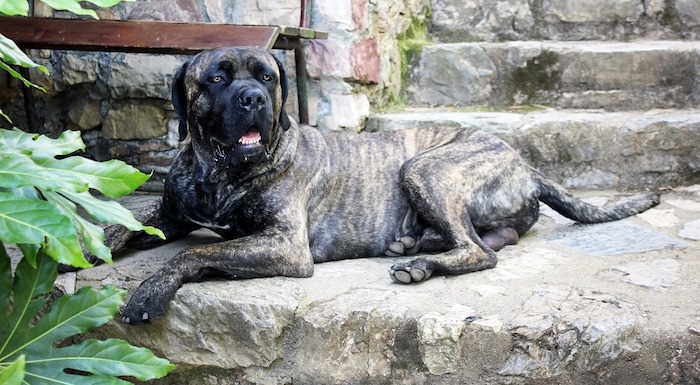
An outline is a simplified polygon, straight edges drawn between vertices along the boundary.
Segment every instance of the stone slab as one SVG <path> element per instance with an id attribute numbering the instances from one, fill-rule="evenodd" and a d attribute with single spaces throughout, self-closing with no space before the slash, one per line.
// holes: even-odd
<path id="1" fill-rule="evenodd" d="M 366 131 L 398 130 L 414 127 L 434 127 L 449 126 L 479 128 L 497 135 L 518 150 L 531 165 L 568 187 L 581 189 L 604 188 L 643 188 L 676 185 L 699 183 L 700 155 L 696 149 L 696 143 L 700 143 L 700 111 L 692 109 L 686 110 L 662 110 L 615 112 L 596 110 L 559 110 L 545 109 L 528 112 L 518 112 L 517 108 L 502 112 L 462 111 L 444 108 L 409 108 L 402 112 L 375 114 L 367 121 Z"/>
<path id="2" fill-rule="evenodd" d="M 584 254 L 594 256 L 606 256 L 629 253 L 640 253 L 655 250 L 671 249 L 677 247 L 686 247 L 690 245 L 678 239 L 673 238 L 654 230 L 628 223 L 619 221 L 592 225 L 584 225 L 580 224 L 571 226 L 554 231 L 547 236 L 548 240 Z"/>
<path id="3" fill-rule="evenodd" d="M 651 0 L 639 1 L 626 0 L 613 2 L 605 0 L 571 1 L 551 0 L 534 1 L 520 0 L 437 0 L 432 2 L 431 25 L 431 34 L 438 40 L 447 42 L 466 41 L 541 40 L 628 40 L 638 38 L 697 38 L 699 33 L 700 8 L 694 0 L 678 0 L 671 3 Z"/>
<path id="4" fill-rule="evenodd" d="M 494 269 L 455 277 L 435 277 L 422 284 L 405 286 L 393 283 L 387 275 L 394 258 L 370 258 L 317 264 L 313 277 L 305 279 L 277 278 L 236 281 L 215 281 L 185 284 L 170 304 L 165 317 L 145 326 L 128 326 L 115 319 L 97 332 L 96 336 L 122 338 L 150 348 L 180 365 L 176 372 L 154 384 L 306 384 L 310 385 L 359 384 L 572 384 L 595 383 L 633 384 L 694 383 L 700 375 L 700 302 L 696 301 L 700 285 L 700 243 L 686 239 L 670 248 L 647 247 L 642 250 L 612 248 L 608 255 L 602 245 L 624 238 L 636 244 L 639 240 L 624 232 L 634 230 L 657 240 L 675 240 L 686 224 L 700 220 L 700 212 L 691 209 L 700 199 L 693 186 L 665 192 L 657 209 L 678 219 L 676 224 L 659 226 L 636 216 L 616 223 L 620 227 L 609 235 L 605 225 L 593 225 L 584 230 L 543 207 L 541 219 L 519 244 L 499 251 L 499 263 Z M 63 287 L 112 284 L 131 290 L 177 252 L 188 245 L 218 240 L 214 234 L 199 230 L 184 239 L 152 250 L 126 253 L 111 266 L 102 266 L 62 277 Z M 551 238 L 566 232 L 578 231 L 599 247 L 598 257 Z M 599 205 L 629 195 L 610 191 L 578 191 L 574 194 Z M 141 207 L 154 197 L 140 194 L 124 202 L 129 207 Z"/>
<path id="5" fill-rule="evenodd" d="M 699 41 L 643 41 L 621 42 L 595 41 L 518 41 L 499 43 L 460 43 L 427 45 L 423 48 L 418 63 L 413 69 L 408 87 L 409 101 L 417 105 L 455 105 L 459 106 L 478 105 L 544 105 L 562 108 L 602 108 L 608 110 L 638 110 L 656 108 L 700 107 L 696 89 L 700 47 Z"/>

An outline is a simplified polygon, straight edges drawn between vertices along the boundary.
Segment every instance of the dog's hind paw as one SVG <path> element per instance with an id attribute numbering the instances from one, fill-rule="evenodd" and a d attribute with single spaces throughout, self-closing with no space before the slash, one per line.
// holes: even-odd
<path id="1" fill-rule="evenodd" d="M 512 228 L 504 228 L 497 228 L 480 234 L 480 237 L 485 244 L 494 251 L 499 251 L 504 247 L 510 245 L 514 245 L 518 243 L 519 237 L 518 233 Z"/>
<path id="2" fill-rule="evenodd" d="M 405 236 L 389 244 L 387 249 L 384 254 L 391 257 L 416 254 L 419 248 L 419 245 L 415 238 L 409 236 Z"/>
<path id="3" fill-rule="evenodd" d="M 403 284 L 408 284 L 416 282 L 421 282 L 428 279 L 432 273 L 432 269 L 428 268 L 420 259 L 415 260 L 404 264 L 397 264 L 391 267 L 389 272 L 391 279 L 395 282 Z"/>

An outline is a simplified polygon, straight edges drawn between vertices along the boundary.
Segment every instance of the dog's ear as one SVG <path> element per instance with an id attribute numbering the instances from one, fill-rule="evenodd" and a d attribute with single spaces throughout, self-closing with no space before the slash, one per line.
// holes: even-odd
<path id="1" fill-rule="evenodd" d="M 174 109 L 178 116 L 179 120 L 179 140 L 182 141 L 186 138 L 188 133 L 187 126 L 187 99 L 184 81 L 186 70 L 190 62 L 185 62 L 176 73 L 173 80 L 172 93 L 172 101 Z"/>
<path id="2" fill-rule="evenodd" d="M 285 131 L 288 130 L 291 124 L 290 119 L 286 112 L 284 107 L 288 96 L 288 89 L 286 72 L 283 64 L 278 58 L 273 55 L 279 69 L 279 79 L 282 95 L 282 102 L 279 121 L 281 126 Z"/>

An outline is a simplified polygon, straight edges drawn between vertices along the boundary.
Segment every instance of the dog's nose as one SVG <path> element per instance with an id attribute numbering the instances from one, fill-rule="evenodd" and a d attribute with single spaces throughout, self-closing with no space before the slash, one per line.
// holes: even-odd
<path id="1" fill-rule="evenodd" d="M 240 106 L 249 111 L 256 111 L 263 107 L 265 103 L 265 96 L 262 90 L 255 88 L 251 87 L 246 89 L 240 94 L 239 98 Z"/>

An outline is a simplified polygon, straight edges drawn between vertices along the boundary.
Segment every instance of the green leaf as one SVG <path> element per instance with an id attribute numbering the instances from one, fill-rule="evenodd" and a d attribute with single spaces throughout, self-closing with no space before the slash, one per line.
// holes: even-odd
<path id="1" fill-rule="evenodd" d="M 48 309 L 45 293 L 51 290 L 56 276 L 56 262 L 41 252 L 37 261 L 38 269 L 33 269 L 24 261 L 20 261 L 12 289 L 13 303 L 7 317 L 0 317 L 0 368 L 11 362 L 24 362 L 24 384 L 37 385 L 93 385 L 98 384 L 125 385 L 130 383 L 116 377 L 134 377 L 142 381 L 159 378 L 176 368 L 166 360 L 158 358 L 146 349 L 134 347 L 123 341 L 114 339 L 85 341 L 78 344 L 58 348 L 60 341 L 102 325 L 112 319 L 123 302 L 126 291 L 110 286 L 98 290 L 90 287 L 81 288 L 75 295 L 65 295 L 57 299 Z M 74 374 L 65 368 L 90 373 L 89 376 Z"/>
<path id="2" fill-rule="evenodd" d="M 110 198 L 118 198 L 131 193 L 148 179 L 149 175 L 144 174 L 123 162 L 118 160 L 112 160 L 104 162 L 97 162 L 78 156 L 74 156 L 63 159 L 47 159 L 39 164 L 56 177 L 69 182 L 78 183 L 86 183 L 89 187 L 99 191 Z"/>
<path id="3" fill-rule="evenodd" d="M 165 240 L 164 234 L 160 230 L 150 226 L 145 226 L 135 219 L 132 213 L 115 201 L 100 200 L 87 193 L 62 192 L 62 194 L 72 201 L 80 205 L 94 218 L 99 222 L 111 224 L 120 224 L 132 231 L 143 231 L 151 235 L 155 235 Z"/>
<path id="4" fill-rule="evenodd" d="M 3 109 L 0 109 L 0 116 L 4 118 L 4 119 L 8 121 L 6 122 L 12 123 L 12 121 L 10 117 L 1 110 Z"/>
<path id="5" fill-rule="evenodd" d="M 46 201 L 30 199 L 12 193 L 0 192 L 0 241 L 8 243 L 32 243 L 41 244 L 45 252 L 58 262 L 81 268 L 85 268 L 91 266 L 85 259 L 75 230 L 69 218 L 64 215 L 56 208 Z"/>
<path id="6" fill-rule="evenodd" d="M 36 186 L 50 191 L 57 190 L 67 190 L 88 191 L 88 184 L 84 181 L 80 179 L 72 181 L 68 178 L 62 177 L 51 170 L 36 164 L 29 156 L 17 153 L 0 153 L 0 186 L 9 189 L 16 189 L 26 187 L 32 187 Z"/>
<path id="7" fill-rule="evenodd" d="M 4 0 L 0 2 L 0 14 L 11 16 L 27 16 L 29 12 L 29 6 L 27 0 Z"/>
<path id="8" fill-rule="evenodd" d="M 10 365 L 4 369 L 0 370 L 0 384 L 7 385 L 21 385 L 23 381 L 24 377 L 25 363 L 25 357 L 22 355 Z"/>
<path id="9" fill-rule="evenodd" d="M 54 139 L 43 135 L 27 133 L 15 128 L 11 130 L 0 129 L 0 153 L 12 153 L 28 155 L 35 159 L 44 159 L 67 155 L 85 149 L 85 145 L 81 138 L 80 132 L 67 130 L 61 133 L 58 138 Z"/>
<path id="10" fill-rule="evenodd" d="M 105 262 L 112 263 L 112 257 L 111 250 L 104 243 L 105 240 L 104 231 L 100 226 L 91 223 L 79 215 L 75 204 L 60 194 L 53 192 L 45 192 L 44 195 L 49 202 L 53 204 L 66 216 L 70 218 L 74 226 L 82 236 L 83 243 L 91 253 Z"/>
<path id="11" fill-rule="evenodd" d="M 98 290 L 91 287 L 84 287 L 78 290 L 75 294 L 62 296 L 53 304 L 50 311 L 40 319 L 35 327 L 27 329 L 25 336 L 25 347 L 30 344 L 37 344 L 34 346 L 49 345 L 55 341 L 83 333 L 90 329 L 101 325 L 111 320 L 118 310 L 119 306 L 123 304 L 123 299 L 126 294 L 125 290 L 109 285 Z M 27 349 L 27 361 L 33 360 L 28 354 L 35 349 Z"/>
<path id="12" fill-rule="evenodd" d="M 60 349 L 52 349 L 44 360 L 30 361 L 27 365 L 27 372 L 47 376 L 52 374 L 51 367 L 57 365 L 64 367 L 105 376 L 122 376 L 127 375 L 132 376 L 141 381 L 162 377 L 176 367 L 165 360 L 157 357 L 147 349 L 134 347 L 124 341 L 113 339 L 101 341 L 92 339 Z"/>
<path id="13" fill-rule="evenodd" d="M 49 76 L 49 72 L 47 68 L 34 62 L 10 39 L 1 34 L 0 35 L 0 68 L 6 71 L 16 78 L 20 80 L 28 87 L 34 87 L 46 92 L 45 89 L 24 78 L 21 74 L 10 67 L 10 65 L 17 65 L 26 68 L 36 68 Z"/>
<path id="14" fill-rule="evenodd" d="M 30 322 L 46 304 L 48 298 L 46 294 L 52 290 L 54 282 L 57 276 L 57 263 L 41 252 L 37 261 L 37 267 L 32 267 L 25 259 L 21 260 L 16 269 L 14 281 L 12 285 L 12 312 L 0 309 L 8 316 L 0 318 L 0 362 L 6 361 L 6 359 L 14 354 L 14 346 L 21 344 L 21 333 L 30 326 Z"/>
<path id="15" fill-rule="evenodd" d="M 78 0 L 40 0 L 44 3 L 57 10 L 62 10 L 69 11 L 77 15 L 86 15 L 91 16 L 96 19 L 99 19 L 95 11 L 90 9 L 86 9 L 82 8 Z"/>
<path id="16" fill-rule="evenodd" d="M 22 252 L 24 258 L 29 262 L 32 267 L 36 267 L 36 257 L 41 249 L 39 244 L 19 244 L 18 246 Z"/>
<path id="17" fill-rule="evenodd" d="M 126 2 L 133 2 L 136 0 L 85 0 L 85 1 L 93 4 L 103 8 L 108 8 L 113 6 L 123 1 Z"/>

